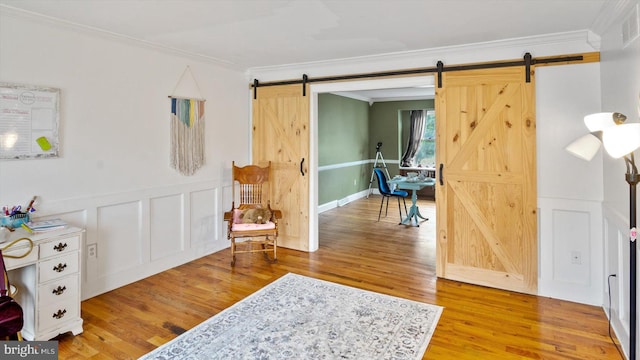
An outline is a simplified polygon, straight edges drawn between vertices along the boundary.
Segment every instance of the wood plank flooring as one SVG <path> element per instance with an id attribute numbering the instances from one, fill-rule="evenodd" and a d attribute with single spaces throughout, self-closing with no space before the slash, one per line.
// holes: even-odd
<path id="1" fill-rule="evenodd" d="M 609 337 L 607 319 L 602 308 L 499 290 L 439 279 L 435 275 L 435 211 L 433 202 L 420 200 L 421 212 L 431 218 L 419 227 L 398 226 L 397 202 L 391 201 L 388 216 L 376 222 L 381 197 L 373 195 L 368 199 L 357 200 L 343 207 L 319 215 L 320 249 L 312 254 L 279 248 L 279 261 L 275 264 L 268 264 L 260 254 L 239 254 L 235 269 L 230 266 L 230 253 L 227 249 L 85 301 L 81 304 L 85 332 L 75 337 L 69 334 L 58 336 L 60 359 L 135 359 L 216 314 L 283 275 L 290 272 L 418 301 L 440 305 L 445 308 L 423 359 L 621 359 L 619 353 Z"/>

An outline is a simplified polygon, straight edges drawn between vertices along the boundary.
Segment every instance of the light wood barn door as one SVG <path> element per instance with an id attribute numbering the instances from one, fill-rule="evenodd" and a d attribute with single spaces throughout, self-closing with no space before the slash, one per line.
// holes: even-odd
<path id="1" fill-rule="evenodd" d="M 437 149 L 437 166 L 441 164 L 443 171 L 438 171 L 436 191 L 437 213 L 437 275 L 444 278 L 497 288 L 532 294 L 537 293 L 537 225 L 535 91 L 532 69 L 530 83 L 525 83 L 525 67 L 507 67 L 443 73 L 442 88 L 436 89 Z"/>
<path id="2" fill-rule="evenodd" d="M 265 164 L 271 160 L 271 208 L 282 210 L 283 216 L 279 223 L 278 245 L 298 250 L 309 251 L 309 176 L 308 172 L 309 150 L 309 96 L 302 95 L 302 85 L 261 86 L 257 90 L 257 98 L 253 100 L 252 156 L 254 164 Z"/>

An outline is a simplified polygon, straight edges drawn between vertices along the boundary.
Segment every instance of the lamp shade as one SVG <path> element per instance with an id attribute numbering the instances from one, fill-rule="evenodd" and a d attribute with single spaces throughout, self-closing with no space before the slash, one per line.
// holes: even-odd
<path id="1" fill-rule="evenodd" d="M 599 138 L 592 134 L 588 134 L 581 137 L 574 141 L 564 149 L 575 156 L 584 160 L 588 161 L 592 160 L 595 155 L 598 151 L 601 145 L 601 142 Z"/>
<path id="2" fill-rule="evenodd" d="M 596 113 L 588 115 L 584 117 L 584 121 L 586 126 L 590 132 L 601 131 L 614 126 L 622 124 L 626 120 L 626 116 L 620 113 L 614 112 L 604 112 L 600 113 Z"/>
<path id="3" fill-rule="evenodd" d="M 608 154 L 614 158 L 618 158 L 627 155 L 640 147 L 640 123 L 634 123 L 630 124 L 624 124 L 608 128 L 603 131 L 602 138 L 603 145 Z"/>

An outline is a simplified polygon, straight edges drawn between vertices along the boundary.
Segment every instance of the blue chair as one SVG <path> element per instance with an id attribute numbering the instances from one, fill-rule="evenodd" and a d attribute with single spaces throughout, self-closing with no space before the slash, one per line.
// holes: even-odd
<path id="1" fill-rule="evenodd" d="M 385 217 L 388 212 L 388 206 L 389 198 L 394 197 L 398 198 L 398 205 L 400 217 L 400 222 L 402 222 L 402 214 L 400 204 L 400 198 L 402 198 L 404 205 L 405 209 L 405 213 L 408 213 L 407 210 L 405 198 L 408 196 L 408 192 L 403 190 L 397 190 L 391 191 L 387 182 L 387 178 L 382 170 L 378 168 L 374 168 L 375 173 L 378 181 L 378 186 L 380 194 L 383 195 L 379 212 L 378 221 L 380 220 L 381 213 L 382 207 L 384 203 L 385 198 L 387 199 L 387 203 L 385 213 Z"/>

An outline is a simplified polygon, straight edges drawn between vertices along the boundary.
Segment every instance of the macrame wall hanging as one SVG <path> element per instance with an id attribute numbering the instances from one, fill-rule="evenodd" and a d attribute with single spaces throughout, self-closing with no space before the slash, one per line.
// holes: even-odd
<path id="1" fill-rule="evenodd" d="M 205 109 L 204 105 L 205 101 L 200 94 L 201 93 L 188 65 L 174 89 L 174 93 L 168 97 L 171 99 L 171 152 L 170 159 L 171 167 L 175 169 L 183 175 L 189 176 L 194 174 L 205 162 L 205 150 L 204 129 Z M 185 79 L 187 72 L 190 77 L 191 81 L 190 89 L 186 88 L 189 84 L 185 83 L 190 79 Z M 177 95 L 185 92 L 185 88 L 187 93 L 193 94 L 197 90 L 197 96 L 185 95 Z"/>

